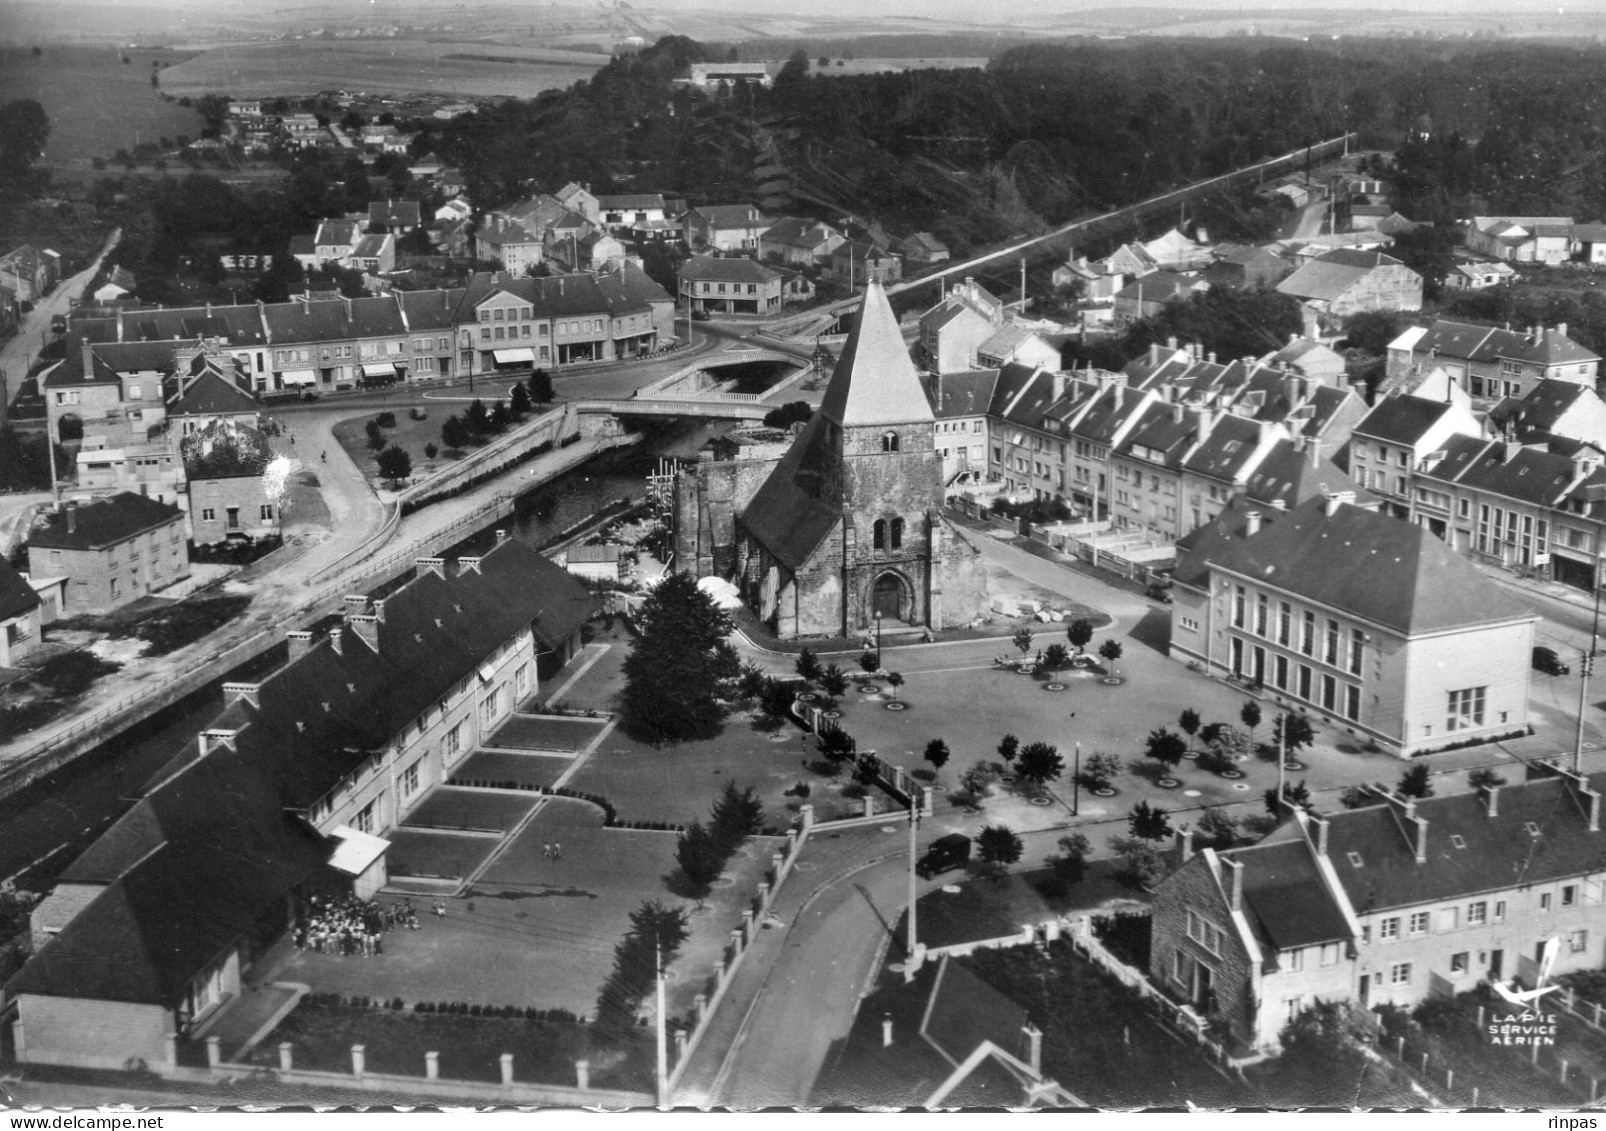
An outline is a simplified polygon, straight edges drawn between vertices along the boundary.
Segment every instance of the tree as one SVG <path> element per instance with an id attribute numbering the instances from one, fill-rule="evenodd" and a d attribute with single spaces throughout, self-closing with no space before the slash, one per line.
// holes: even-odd
<path id="1" fill-rule="evenodd" d="M 818 678 L 822 690 L 833 699 L 838 698 L 846 692 L 848 685 L 847 675 L 837 664 L 833 663 L 826 666 L 821 672 Z"/>
<path id="2" fill-rule="evenodd" d="M 509 414 L 514 421 L 522 420 L 532 407 L 528 390 L 523 383 L 516 383 L 511 386 L 508 407 Z"/>
<path id="3" fill-rule="evenodd" d="M 1472 770 L 1468 777 L 1468 783 L 1474 789 L 1488 789 L 1497 788 L 1506 784 L 1507 779 L 1491 768 L 1483 767 Z"/>
<path id="4" fill-rule="evenodd" d="M 1114 639 L 1108 639 L 1099 647 L 1099 655 L 1108 662 L 1112 671 L 1116 662 L 1120 659 L 1123 653 L 1122 645 Z"/>
<path id="5" fill-rule="evenodd" d="M 412 463 L 410 454 L 404 449 L 394 444 L 380 452 L 377 462 L 380 475 L 391 482 L 392 486 L 411 475 Z"/>
<path id="6" fill-rule="evenodd" d="M 1081 654 L 1092 640 L 1094 633 L 1093 621 L 1086 618 L 1077 618 L 1070 621 L 1067 627 L 1067 636 L 1069 644 L 1076 649 L 1077 653 Z"/>
<path id="7" fill-rule="evenodd" d="M 1248 700 L 1243 705 L 1240 711 L 1240 718 L 1250 734 L 1251 741 L 1253 741 L 1254 731 L 1262 720 L 1262 710 L 1260 704 L 1254 700 Z"/>
<path id="8" fill-rule="evenodd" d="M 1298 783 L 1284 781 L 1282 788 L 1282 802 L 1309 812 L 1314 806 L 1310 791 L 1302 778 Z M 1264 791 L 1264 803 L 1270 816 L 1280 819 L 1285 815 L 1285 805 L 1279 802 L 1278 791 L 1275 787 Z"/>
<path id="9" fill-rule="evenodd" d="M 727 780 L 720 795 L 712 806 L 708 828 L 714 842 L 726 858 L 733 854 L 747 838 L 761 831 L 764 817 L 762 801 L 755 796 L 752 787 L 738 790 L 734 781 Z"/>
<path id="10" fill-rule="evenodd" d="M 1091 852 L 1091 845 L 1084 835 L 1077 833 L 1058 838 L 1059 854 L 1049 857 L 1047 861 L 1056 878 L 1064 888 L 1077 883 L 1084 878 L 1087 868 L 1087 858 Z"/>
<path id="11" fill-rule="evenodd" d="M 440 450 L 436 444 L 432 442 L 427 442 L 423 449 L 427 460 L 433 461 L 437 456 Z"/>
<path id="12" fill-rule="evenodd" d="M 1192 743 L 1202 724 L 1201 716 L 1197 710 L 1189 708 L 1183 710 L 1179 718 L 1179 727 L 1186 734 L 1188 742 L 1188 751 L 1192 752 Z"/>
<path id="13" fill-rule="evenodd" d="M 781 89 L 801 83 L 807 79 L 810 66 L 808 56 L 802 48 L 798 48 L 792 54 L 774 79 L 774 88 Z"/>
<path id="14" fill-rule="evenodd" d="M 50 132 L 50 122 L 42 105 L 33 99 L 18 99 L 0 106 L 0 178 L 23 173 L 43 155 Z"/>
<path id="15" fill-rule="evenodd" d="M 1246 732 L 1224 723 L 1217 723 L 1203 729 L 1207 749 L 1200 762 L 1208 769 L 1219 770 L 1232 768 L 1249 757 L 1253 748 Z"/>
<path id="16" fill-rule="evenodd" d="M 1110 838 L 1109 844 L 1117 853 L 1121 866 L 1121 876 L 1128 882 L 1146 889 L 1152 888 L 1166 873 L 1166 865 L 1160 850 L 1150 841 L 1134 837 L 1115 836 Z"/>
<path id="17" fill-rule="evenodd" d="M 1206 845 L 1218 851 L 1233 847 L 1238 841 L 1238 822 L 1221 807 L 1209 807 L 1201 813 L 1196 826 L 1198 833 L 1207 839 Z"/>
<path id="18" fill-rule="evenodd" d="M 462 415 L 463 424 L 470 436 L 477 440 L 489 435 L 492 430 L 489 412 L 481 399 L 475 398 Z"/>
<path id="19" fill-rule="evenodd" d="M 762 696 L 765 690 L 766 677 L 762 669 L 751 661 L 743 665 L 739 679 L 738 692 L 743 700 L 757 700 Z"/>
<path id="20" fill-rule="evenodd" d="M 676 861 L 692 895 L 701 903 L 723 868 L 725 857 L 719 850 L 713 836 L 700 822 L 694 821 L 678 838 L 676 846 Z"/>
<path id="21" fill-rule="evenodd" d="M 1145 752 L 1146 756 L 1160 763 L 1169 777 L 1169 770 L 1180 763 L 1187 745 L 1181 736 L 1160 726 L 1149 733 Z"/>
<path id="22" fill-rule="evenodd" d="M 1031 631 L 1027 627 L 1021 626 L 1013 635 L 1012 640 L 1014 645 L 1022 654 L 1023 658 L 1031 650 L 1033 638 Z"/>
<path id="23" fill-rule="evenodd" d="M 925 748 L 924 757 L 933 767 L 934 771 L 940 774 L 941 767 L 950 759 L 950 749 L 940 737 L 931 739 Z"/>
<path id="24" fill-rule="evenodd" d="M 977 834 L 976 843 L 980 859 L 997 878 L 1001 878 L 1009 866 L 1019 861 L 1024 849 L 1021 837 L 1005 825 L 986 826 Z"/>
<path id="25" fill-rule="evenodd" d="M 879 653 L 867 649 L 859 658 L 858 662 L 863 671 L 867 674 L 872 674 L 879 670 L 880 662 Z"/>
<path id="26" fill-rule="evenodd" d="M 448 416 L 443 422 L 441 432 L 441 439 L 444 446 L 448 451 L 461 451 L 470 441 L 467 429 L 461 420 L 454 414 Z"/>
<path id="27" fill-rule="evenodd" d="M 492 407 L 487 416 L 487 423 L 490 432 L 499 434 L 507 429 L 511 419 L 506 403 L 499 398 Z"/>
<path id="28" fill-rule="evenodd" d="M 839 728 L 832 728 L 819 736 L 819 750 L 833 766 L 833 773 L 838 771 L 842 763 L 852 757 L 856 748 L 856 743 L 852 736 Z"/>
<path id="29" fill-rule="evenodd" d="M 1104 752 L 1096 752 L 1082 763 L 1082 784 L 1093 790 L 1109 789 L 1121 767 L 1120 761 L 1115 755 Z"/>
<path id="30" fill-rule="evenodd" d="M 1020 747 L 1019 740 L 1012 734 L 1006 734 L 1001 740 L 997 748 L 997 752 L 1005 765 L 1009 766 L 1017 755 Z"/>
<path id="31" fill-rule="evenodd" d="M 1283 1076 L 1303 1095 L 1309 1095 L 1317 1103 L 1342 1102 L 1339 1097 L 1353 1090 L 1353 1084 L 1369 1069 L 1369 1057 L 1365 1047 L 1370 1042 L 1376 1023 L 1362 1007 L 1351 1001 L 1317 999 L 1291 1020 L 1281 1034 L 1282 1053 L 1278 1060 Z"/>
<path id="32" fill-rule="evenodd" d="M 997 778 L 999 766 L 984 760 L 979 760 L 961 775 L 961 788 L 972 796 L 977 804 Z"/>
<path id="33" fill-rule="evenodd" d="M 1314 730 L 1307 716 L 1303 714 L 1293 714 L 1284 712 L 1273 721 L 1273 739 L 1281 745 L 1285 758 L 1294 759 L 1298 751 L 1313 744 L 1315 737 Z"/>
<path id="34" fill-rule="evenodd" d="M 883 763 L 874 753 L 866 752 L 858 756 L 853 776 L 855 781 L 862 786 L 869 787 L 876 785 L 883 774 Z"/>
<path id="35" fill-rule="evenodd" d="M 1015 773 L 1034 790 L 1039 790 L 1048 782 L 1056 780 L 1062 775 L 1065 762 L 1055 746 L 1040 741 L 1028 744 L 1020 750 L 1015 763 Z"/>
<path id="36" fill-rule="evenodd" d="M 689 911 L 681 907 L 667 907 L 657 900 L 650 900 L 629 914 L 630 928 L 629 934 L 640 938 L 654 947 L 663 965 L 667 967 L 678 955 L 681 947 L 689 936 Z"/>
<path id="37" fill-rule="evenodd" d="M 806 681 L 812 683 L 819 679 L 823 669 L 817 655 L 809 648 L 805 646 L 798 656 L 795 662 L 795 669 L 798 675 Z"/>
<path id="38" fill-rule="evenodd" d="M 892 671 L 887 673 L 886 680 L 892 691 L 893 700 L 897 698 L 897 691 L 902 686 L 905 681 L 903 676 L 898 671 Z"/>
<path id="39" fill-rule="evenodd" d="M 369 448 L 377 452 L 385 448 L 387 442 L 377 421 L 370 419 L 365 423 L 365 431 Z"/>
<path id="40" fill-rule="evenodd" d="M 537 368 L 532 373 L 527 382 L 528 395 L 533 404 L 538 406 L 550 403 L 554 398 L 554 392 L 550 376 L 544 368 Z"/>
<path id="41" fill-rule="evenodd" d="M 1434 788 L 1427 765 L 1419 762 L 1403 773 L 1396 787 L 1396 792 L 1403 797 L 1420 799 L 1424 799 L 1434 795 Z"/>
<path id="42" fill-rule="evenodd" d="M 1173 831 L 1168 820 L 1169 814 L 1167 810 L 1157 807 L 1152 807 L 1145 801 L 1139 801 L 1128 814 L 1129 828 L 1132 836 L 1143 840 L 1158 841 L 1164 840 L 1171 836 Z"/>
<path id="43" fill-rule="evenodd" d="M 645 599 L 637 615 L 638 634 L 630 655 L 624 661 L 623 724 L 631 734 L 658 743 L 713 736 L 719 729 L 724 712 L 718 698 L 723 683 L 740 675 L 738 663 L 723 639 L 734 628 L 728 614 L 719 608 L 689 574 L 673 574 L 660 583 Z"/>
<path id="44" fill-rule="evenodd" d="M 1064 667 L 1070 658 L 1065 645 L 1059 643 L 1049 644 L 1044 653 L 1044 665 L 1051 670 L 1058 670 Z"/>

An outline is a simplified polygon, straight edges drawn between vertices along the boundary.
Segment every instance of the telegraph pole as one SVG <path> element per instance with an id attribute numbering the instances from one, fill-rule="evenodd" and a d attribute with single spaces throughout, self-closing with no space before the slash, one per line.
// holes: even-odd
<path id="1" fill-rule="evenodd" d="M 665 1110 L 670 1106 L 668 1080 L 665 984 L 659 943 L 655 940 L 656 996 L 656 1079 L 658 1107 Z"/>
<path id="2" fill-rule="evenodd" d="M 914 785 L 909 793 L 908 884 L 908 904 L 906 928 L 906 942 L 907 958 L 905 966 L 905 980 L 913 978 L 917 938 L 917 902 L 916 841 L 920 810 L 919 787 Z"/>

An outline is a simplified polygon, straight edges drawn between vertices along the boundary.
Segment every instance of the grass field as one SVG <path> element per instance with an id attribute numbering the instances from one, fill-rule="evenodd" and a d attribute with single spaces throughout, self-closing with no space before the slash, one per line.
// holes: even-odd
<path id="1" fill-rule="evenodd" d="M 163 89 L 176 96 L 222 92 L 236 97 L 293 96 L 333 90 L 402 94 L 416 92 L 470 96 L 531 97 L 545 90 L 566 87 L 595 73 L 606 61 L 605 56 L 573 51 L 533 49 L 469 43 L 436 43 L 398 40 L 294 41 L 232 46 L 209 50 L 163 72 Z"/>
<path id="2" fill-rule="evenodd" d="M 132 149 L 139 141 L 156 142 L 161 136 L 200 135 L 203 121 L 194 110 L 163 100 L 150 85 L 151 63 L 178 64 L 188 56 L 164 50 L 130 49 L 126 53 L 130 61 L 125 65 L 118 50 L 51 46 L 36 57 L 24 49 L 0 49 L 0 104 L 17 99 L 34 99 L 43 106 L 52 126 L 45 157 L 46 164 L 86 161 L 95 156 L 109 156 L 122 148 Z"/>

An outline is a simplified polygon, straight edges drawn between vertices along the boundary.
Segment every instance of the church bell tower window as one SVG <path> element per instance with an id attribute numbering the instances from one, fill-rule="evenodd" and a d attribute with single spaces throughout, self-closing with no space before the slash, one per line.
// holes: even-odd
<path id="1" fill-rule="evenodd" d="M 882 434 L 881 438 L 882 452 L 899 452 L 899 439 L 898 435 L 895 431 L 889 430 Z"/>

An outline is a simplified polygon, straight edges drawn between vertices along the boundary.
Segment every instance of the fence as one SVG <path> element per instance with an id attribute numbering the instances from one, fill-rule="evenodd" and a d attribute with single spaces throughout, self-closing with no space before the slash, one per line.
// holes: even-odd
<path id="1" fill-rule="evenodd" d="M 783 883 L 789 877 L 813 827 L 811 807 L 805 806 L 800 830 L 787 830 L 783 848 L 771 854 L 771 866 L 748 908 L 743 911 L 741 927 L 732 929 L 723 957 L 714 968 L 707 984 L 712 990 L 699 993 L 694 1000 L 694 1021 L 691 1031 L 677 1030 L 667 1088 L 671 1101 L 692 1055 L 705 1035 L 734 975 L 744 959 L 776 898 Z"/>

